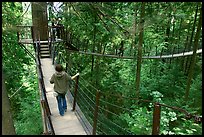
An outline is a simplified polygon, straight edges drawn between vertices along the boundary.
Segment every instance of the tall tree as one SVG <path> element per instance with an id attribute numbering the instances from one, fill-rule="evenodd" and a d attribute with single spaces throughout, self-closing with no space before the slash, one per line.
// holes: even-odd
<path id="1" fill-rule="evenodd" d="M 132 40 L 132 42 L 130 50 L 130 56 L 132 52 L 132 49 L 134 49 L 136 44 L 136 40 L 137 26 L 137 12 L 138 8 L 137 7 L 137 3 L 135 3 L 134 6 L 134 15 L 133 20 L 134 18 L 133 27 Z"/>
<path id="2" fill-rule="evenodd" d="M 195 29 L 197 18 L 198 8 L 199 8 L 197 3 L 196 8 L 195 15 L 193 24 L 190 38 L 190 41 L 187 45 L 187 49 L 189 52 L 192 46 L 193 39 L 195 31 Z M 187 75 L 190 67 L 191 57 L 186 57 L 188 58 L 184 58 L 186 59 L 185 64 L 186 62 L 185 67 L 185 71 Z M 190 31 L 190 28 L 189 29 Z"/>
<path id="3" fill-rule="evenodd" d="M 4 77 L 3 74 L 3 70 L 2 72 L 2 135 L 16 135 L 16 134 L 13 121 L 11 110 L 10 103 L 7 92 L 5 85 Z"/>
<path id="4" fill-rule="evenodd" d="M 195 36 L 194 41 L 193 53 L 190 67 L 188 75 L 187 84 L 185 96 L 185 100 L 188 100 L 189 93 L 190 89 L 191 81 L 192 81 L 193 73 L 196 61 L 196 54 L 197 56 L 196 52 L 198 47 L 198 42 L 200 37 L 200 33 L 202 24 L 202 6 L 201 4 L 200 10 L 199 21 L 197 27 L 197 31 Z"/>
<path id="5" fill-rule="evenodd" d="M 36 39 L 38 35 L 39 32 L 40 35 L 40 40 L 48 40 L 48 25 L 47 8 L 47 3 L 45 2 L 31 2 L 32 14 L 32 20 L 34 28 L 34 39 Z"/>
<path id="6" fill-rule="evenodd" d="M 136 97 L 140 98 L 139 97 L 139 95 L 140 89 L 139 91 L 140 85 L 140 75 L 141 71 L 142 55 L 142 51 L 143 37 L 144 23 L 145 7 L 145 2 L 142 2 L 141 14 L 140 17 L 139 32 L 139 40 L 138 51 L 137 60 L 137 64 L 136 79 Z"/>

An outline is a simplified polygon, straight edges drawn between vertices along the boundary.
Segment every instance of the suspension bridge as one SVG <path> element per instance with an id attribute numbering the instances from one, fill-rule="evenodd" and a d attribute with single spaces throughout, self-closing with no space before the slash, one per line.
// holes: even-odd
<path id="1" fill-rule="evenodd" d="M 156 102 L 135 98 L 131 98 L 118 94 L 104 93 L 106 92 L 101 91 L 88 82 L 81 73 L 75 80 L 71 82 L 70 89 L 66 95 L 68 108 L 64 116 L 60 116 L 58 111 L 56 98 L 53 95 L 53 86 L 49 82 L 51 75 L 55 72 L 55 68 L 54 68 L 56 60 L 55 59 L 56 47 L 59 43 L 63 43 L 63 39 L 49 39 L 49 37 L 47 41 L 41 41 L 40 38 L 34 40 L 32 35 L 30 35 L 30 38 L 26 37 L 22 38 L 21 36 L 21 32 L 17 32 L 18 40 L 20 46 L 24 47 L 25 51 L 31 56 L 35 59 L 36 63 L 39 83 L 40 99 L 43 126 L 44 134 L 49 135 L 133 135 L 127 124 L 122 118 L 126 112 L 130 114 L 136 110 L 126 105 L 126 102 L 136 101 L 140 103 L 153 103 L 153 109 L 146 112 L 151 113 L 152 117 L 148 121 L 152 127 L 151 130 L 144 131 L 144 134 L 151 134 L 156 135 L 160 134 L 161 108 L 171 109 L 181 114 L 185 118 L 189 120 L 193 119 L 198 123 L 202 122 L 202 117 L 194 115 L 189 113 L 185 110 L 174 106 L 170 106 Z M 193 55 L 193 51 L 188 51 L 181 53 L 177 53 L 169 55 L 149 56 L 144 56 L 143 59 L 153 59 L 170 58 Z M 133 59 L 133 57 L 124 56 L 120 57 L 115 55 L 103 54 L 95 53 L 84 51 L 66 49 L 70 51 L 81 54 L 94 55 L 99 56 L 128 59 Z M 60 57 L 58 61 L 66 64 L 66 73 L 71 71 L 69 64 L 60 52 L 57 53 Z M 29 52 L 23 44 L 29 44 L 33 45 L 35 51 L 35 55 Z M 32 27 L 33 26 L 19 26 L 21 27 L 31 29 L 26 32 L 32 32 Z M 198 54 L 202 53 L 202 49 L 198 49 L 196 53 Z"/>

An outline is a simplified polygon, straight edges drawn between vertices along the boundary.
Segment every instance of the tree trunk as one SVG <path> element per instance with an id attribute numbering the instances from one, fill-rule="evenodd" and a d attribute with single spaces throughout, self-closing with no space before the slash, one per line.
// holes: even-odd
<path id="1" fill-rule="evenodd" d="M 180 20 L 179 31 L 178 36 L 177 34 L 178 38 L 178 41 L 180 41 L 180 34 L 182 26 L 183 21 L 182 17 Z"/>
<path id="2" fill-rule="evenodd" d="M 202 7 L 201 5 L 200 12 L 199 21 L 198 23 L 197 30 L 194 40 L 194 44 L 193 51 L 192 60 L 191 60 L 189 72 L 187 81 L 187 85 L 185 95 L 185 100 L 187 101 L 188 99 L 190 88 L 191 83 L 193 75 L 194 68 L 196 61 L 196 57 L 197 53 L 196 52 L 198 48 L 198 42 L 200 37 L 200 33 L 202 24 Z"/>
<path id="3" fill-rule="evenodd" d="M 197 16 L 198 8 L 198 3 L 197 5 L 195 15 L 194 21 L 192 29 L 192 31 L 189 44 L 187 46 L 187 50 L 190 51 L 192 46 L 193 39 L 195 31 L 195 28 Z M 190 67 L 191 61 L 191 56 L 189 56 L 188 58 L 187 56 L 186 67 L 186 73 L 187 75 Z"/>
<path id="4" fill-rule="evenodd" d="M 95 69 L 95 73 L 96 71 L 95 75 L 96 83 L 95 82 L 96 85 L 94 86 L 99 87 L 100 79 L 100 73 L 101 75 L 100 70 L 100 58 L 98 55 L 96 58 Z M 97 53 L 101 53 L 102 45 L 102 43 L 100 42 L 97 47 Z"/>
<path id="5" fill-rule="evenodd" d="M 141 14 L 139 28 L 139 40 L 138 51 L 137 60 L 137 64 L 136 79 L 136 97 L 140 98 L 139 97 L 139 95 L 140 89 L 139 91 L 140 85 L 140 74 L 141 70 L 142 56 L 142 48 L 143 38 L 144 22 L 145 7 L 145 3 L 143 1 L 142 3 Z"/>
<path id="6" fill-rule="evenodd" d="M 166 47 L 164 50 L 162 46 L 162 50 L 160 54 L 161 56 L 163 51 L 164 52 L 170 53 L 168 45 L 169 45 L 169 39 L 171 31 L 170 27 L 171 29 L 171 22 L 172 16 L 171 15 L 172 9 L 170 8 L 170 10 L 168 14 L 168 19 L 166 31 L 166 35 L 164 41 L 165 39 L 165 47 Z M 166 59 L 164 59 L 160 60 L 164 63 L 166 62 Z M 162 73 L 164 70 L 162 67 L 160 75 L 161 74 L 162 76 Z M 169 8 L 170 6 L 171 8 L 171 3 L 169 3 Z"/>
<path id="7" fill-rule="evenodd" d="M 96 37 L 96 27 L 94 23 L 94 29 L 93 34 L 94 32 L 93 37 L 93 47 L 92 52 L 94 53 L 95 52 L 95 48 L 96 40 L 95 41 Z M 94 66 L 94 55 L 92 55 L 92 63 L 91 72 L 93 72 Z M 95 16 L 95 24 L 96 22 L 96 14 Z M 92 74 L 91 73 L 91 75 L 92 75 Z"/>
<path id="8" fill-rule="evenodd" d="M 32 20 L 34 28 L 34 39 L 38 39 L 38 32 L 40 35 L 40 40 L 48 40 L 48 25 L 47 8 L 47 3 L 45 2 L 31 2 L 32 12 Z"/>
<path id="9" fill-rule="evenodd" d="M 170 32 L 171 18 L 171 12 L 169 12 L 168 17 L 169 17 L 168 20 L 166 31 L 165 43 L 166 42 L 170 41 L 169 40 Z M 166 45 L 167 48 L 168 46 L 168 44 L 164 44 Z"/>
<path id="10" fill-rule="evenodd" d="M 12 116 L 11 109 L 10 111 L 11 106 L 10 108 L 10 103 L 6 89 L 5 84 L 3 73 L 2 71 L 2 135 L 16 135 L 16 134 L 13 121 Z"/>
<path id="11" fill-rule="evenodd" d="M 136 41 L 135 37 L 136 39 L 137 26 L 137 9 L 136 2 L 134 6 L 135 11 L 134 16 L 133 30 L 132 40 L 132 44 L 130 50 L 130 56 L 132 53 L 132 49 L 135 49 Z M 117 53 L 116 54 L 117 56 Z"/>

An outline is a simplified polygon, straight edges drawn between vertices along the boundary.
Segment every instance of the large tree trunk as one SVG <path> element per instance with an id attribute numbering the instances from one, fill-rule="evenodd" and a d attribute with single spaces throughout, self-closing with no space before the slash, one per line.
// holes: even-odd
<path id="1" fill-rule="evenodd" d="M 199 20 L 197 28 L 197 31 L 194 39 L 194 43 L 193 52 L 192 59 L 190 65 L 190 67 L 188 75 L 187 84 L 185 95 L 185 100 L 187 101 L 189 95 L 190 87 L 193 75 L 193 72 L 196 61 L 196 57 L 197 53 L 196 52 L 198 48 L 198 42 L 200 37 L 200 33 L 202 24 L 202 6 L 201 4 L 200 13 Z"/>
<path id="2" fill-rule="evenodd" d="M 145 7 L 145 3 L 143 1 L 142 3 L 141 14 L 139 28 L 139 40 L 138 51 L 137 60 L 137 64 L 136 79 L 136 97 L 140 98 L 139 97 L 139 95 L 140 89 L 139 91 L 140 85 L 140 75 L 141 71 L 142 55 L 142 50 L 143 38 L 144 22 Z"/>
<path id="3" fill-rule="evenodd" d="M 47 8 L 47 3 L 45 2 L 31 2 L 32 12 L 32 20 L 34 28 L 34 39 L 38 39 L 38 32 L 40 35 L 40 40 L 48 40 L 48 25 Z"/>
<path id="4" fill-rule="evenodd" d="M 3 72 L 2 73 L 2 135 L 16 135 L 16 134 L 13 121 L 11 112 L 10 107 L 11 109 L 10 104 L 10 103 L 6 89 L 4 81 Z"/>

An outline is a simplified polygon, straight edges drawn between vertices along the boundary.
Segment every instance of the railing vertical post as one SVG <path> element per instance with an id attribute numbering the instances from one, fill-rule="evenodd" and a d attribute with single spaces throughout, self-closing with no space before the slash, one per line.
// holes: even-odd
<path id="1" fill-rule="evenodd" d="M 62 54 L 63 53 L 59 52 L 59 58 L 58 62 L 60 65 L 61 62 L 61 58 Z"/>
<path id="2" fill-rule="evenodd" d="M 173 57 L 175 47 L 173 47 L 172 56 Z"/>
<path id="3" fill-rule="evenodd" d="M 54 65 L 55 59 L 55 45 L 53 41 L 52 50 L 52 65 Z"/>
<path id="4" fill-rule="evenodd" d="M 68 63 L 66 61 L 66 66 L 65 69 L 67 73 L 68 71 Z"/>
<path id="5" fill-rule="evenodd" d="M 96 101 L 94 114 L 94 118 L 93 123 L 94 121 L 93 126 L 93 130 L 92 134 L 95 135 L 96 135 L 97 122 L 98 114 L 99 103 L 100 93 L 101 92 L 97 91 L 96 96 Z"/>
<path id="6" fill-rule="evenodd" d="M 152 135 L 159 135 L 160 129 L 160 118 L 161 106 L 158 104 L 154 104 L 153 120 Z"/>
<path id="7" fill-rule="evenodd" d="M 157 45 L 156 47 L 156 57 L 157 55 Z"/>
<path id="8" fill-rule="evenodd" d="M 34 35 L 33 26 L 30 27 L 31 31 L 31 37 L 33 40 L 34 43 Z"/>
<path id="9" fill-rule="evenodd" d="M 43 134 L 48 135 L 48 133 L 47 122 L 46 117 L 47 113 L 46 115 L 45 104 L 45 100 L 42 99 L 41 101 L 43 112 L 43 114 L 44 118 L 43 116 L 44 124 L 44 130 Z"/>
<path id="10" fill-rule="evenodd" d="M 160 54 L 160 58 L 161 58 L 163 50 L 163 46 Z"/>
<path id="11" fill-rule="evenodd" d="M 20 32 L 18 30 L 17 35 L 18 43 L 20 40 Z"/>
<path id="12" fill-rule="evenodd" d="M 76 110 L 75 109 L 76 103 L 76 99 L 78 88 L 79 74 L 76 78 L 75 90 L 74 95 L 73 107 L 72 111 Z"/>

